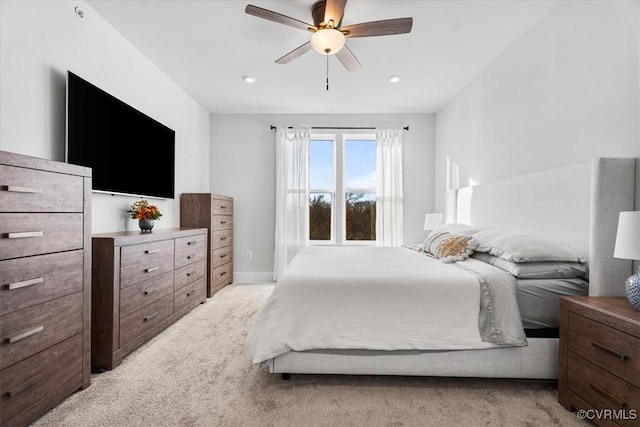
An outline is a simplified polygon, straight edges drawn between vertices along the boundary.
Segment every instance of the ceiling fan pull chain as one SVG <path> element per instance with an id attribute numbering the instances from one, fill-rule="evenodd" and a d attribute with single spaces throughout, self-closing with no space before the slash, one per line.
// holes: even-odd
<path id="1" fill-rule="evenodd" d="M 326 54 L 326 89 L 328 92 L 329 88 L 329 49 L 327 49 L 325 50 Z"/>

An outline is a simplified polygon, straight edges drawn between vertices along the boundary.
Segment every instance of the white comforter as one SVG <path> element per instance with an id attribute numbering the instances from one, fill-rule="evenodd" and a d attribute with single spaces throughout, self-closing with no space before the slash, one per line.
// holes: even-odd
<path id="1" fill-rule="evenodd" d="M 515 296 L 515 281 L 511 275 L 479 261 L 469 260 L 457 265 L 445 264 L 409 248 L 353 247 L 315 247 L 306 247 L 294 258 L 278 281 L 273 292 L 255 321 L 247 340 L 249 354 L 253 363 L 259 363 L 287 352 L 323 349 L 416 350 L 442 350 L 477 349 L 526 344 Z M 496 282 L 494 290 L 486 285 Z M 487 341 L 489 334 L 497 338 Z"/>

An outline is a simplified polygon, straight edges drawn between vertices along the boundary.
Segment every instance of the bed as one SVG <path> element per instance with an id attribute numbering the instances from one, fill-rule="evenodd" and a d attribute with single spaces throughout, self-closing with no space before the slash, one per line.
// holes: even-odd
<path id="1" fill-rule="evenodd" d="M 612 258 L 618 212 L 633 209 L 636 160 L 631 159 L 600 158 L 590 162 L 457 190 L 455 224 L 481 232 L 455 233 L 474 237 L 477 250 L 487 241 L 482 232 L 489 231 L 489 241 L 497 241 L 492 231 L 533 236 L 572 250 L 578 258 L 572 261 L 587 266 L 585 276 L 556 282 L 553 289 L 537 278 L 522 278 L 473 255 L 457 262 L 444 263 L 417 247 L 390 248 L 310 247 L 300 252 L 287 268 L 255 322 L 247 340 L 251 360 L 275 373 L 410 375 L 547 379 L 557 379 L 558 337 L 530 332 L 554 329 L 554 309 L 545 300 L 557 300 L 564 293 L 584 292 L 594 296 L 624 295 L 624 281 L 632 272 L 631 262 Z M 476 252 L 489 256 L 497 255 L 485 248 Z"/>

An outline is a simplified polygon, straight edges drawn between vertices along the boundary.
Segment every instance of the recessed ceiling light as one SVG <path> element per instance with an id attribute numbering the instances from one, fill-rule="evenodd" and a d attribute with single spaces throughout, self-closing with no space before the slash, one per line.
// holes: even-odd
<path id="1" fill-rule="evenodd" d="M 253 76 L 247 75 L 246 75 L 241 78 L 247 83 L 255 83 L 257 80 L 257 78 Z"/>
<path id="2" fill-rule="evenodd" d="M 392 83 L 396 83 L 400 81 L 400 76 L 398 75 L 391 75 L 388 80 Z"/>

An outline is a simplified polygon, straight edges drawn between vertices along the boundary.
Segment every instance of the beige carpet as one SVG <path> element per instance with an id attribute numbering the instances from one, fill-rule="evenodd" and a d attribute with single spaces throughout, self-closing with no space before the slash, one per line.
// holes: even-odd
<path id="1" fill-rule="evenodd" d="M 555 382 L 453 378 L 293 375 L 288 382 L 250 363 L 245 348 L 245 339 L 252 322 L 273 288 L 272 284 L 235 284 L 227 287 L 127 357 L 117 369 L 93 375 L 91 387 L 74 394 L 35 422 L 34 426 L 301 426 L 588 426 L 558 404 Z"/>

